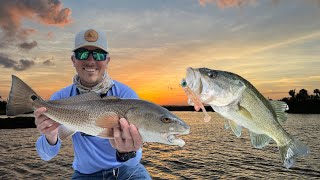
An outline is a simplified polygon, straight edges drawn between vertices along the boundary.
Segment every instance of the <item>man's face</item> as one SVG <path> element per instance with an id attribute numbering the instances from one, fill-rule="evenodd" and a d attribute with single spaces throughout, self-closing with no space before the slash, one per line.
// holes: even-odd
<path id="1" fill-rule="evenodd" d="M 110 57 L 107 57 L 107 59 L 103 61 L 95 61 L 92 56 L 92 52 L 87 59 L 88 60 L 77 60 L 75 56 L 73 54 L 71 58 L 74 66 L 80 78 L 81 84 L 88 87 L 92 87 L 98 84 L 102 79 L 108 64 L 110 60 Z M 84 48 L 90 50 L 94 50 L 99 49 L 99 48 L 92 46 L 86 46 L 82 48 Z"/>

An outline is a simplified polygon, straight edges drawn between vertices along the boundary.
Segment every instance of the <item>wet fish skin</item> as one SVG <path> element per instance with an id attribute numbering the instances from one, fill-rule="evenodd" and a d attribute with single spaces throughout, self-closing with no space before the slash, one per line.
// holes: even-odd
<path id="1" fill-rule="evenodd" d="M 285 167 L 290 168 L 294 163 L 296 156 L 302 156 L 306 155 L 310 152 L 309 147 L 293 137 L 283 129 L 280 123 L 285 121 L 287 117 L 285 111 L 288 107 L 284 102 L 278 101 L 268 101 L 250 82 L 238 75 L 230 72 L 210 69 L 206 68 L 188 68 L 187 70 L 186 81 L 189 86 L 200 98 L 202 103 L 209 104 L 214 110 L 216 112 L 226 118 L 226 122 L 225 127 L 232 129 L 236 136 L 241 136 L 242 127 L 249 129 L 252 145 L 257 148 L 261 148 L 267 145 L 272 138 L 275 141 L 279 147 L 280 155 Z"/>
<path id="2" fill-rule="evenodd" d="M 109 139 L 113 138 L 112 128 L 119 126 L 119 119 L 123 117 L 136 126 L 144 142 L 155 142 L 172 145 L 184 146 L 185 142 L 181 139 L 176 137 L 176 135 L 184 135 L 190 133 L 190 127 L 181 119 L 163 107 L 147 101 L 136 99 L 120 99 L 116 97 L 100 97 L 94 92 L 87 93 L 63 99 L 51 101 L 45 101 L 39 96 L 25 83 L 13 74 L 12 79 L 12 84 L 7 106 L 6 116 L 12 116 L 32 111 L 41 107 L 46 107 L 47 110 L 44 114 L 55 121 L 61 124 L 59 128 L 59 137 L 63 140 L 78 131 L 91 135 Z"/>

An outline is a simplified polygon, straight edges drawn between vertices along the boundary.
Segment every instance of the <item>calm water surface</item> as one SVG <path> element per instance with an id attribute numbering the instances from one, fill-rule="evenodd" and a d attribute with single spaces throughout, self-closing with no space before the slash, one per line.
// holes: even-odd
<path id="1" fill-rule="evenodd" d="M 300 140 L 309 145 L 311 152 L 307 157 L 298 158 L 295 164 L 290 170 L 282 167 L 277 147 L 274 142 L 262 149 L 255 149 L 251 147 L 248 133 L 246 129 L 239 139 L 230 131 L 223 128 L 224 120 L 217 114 L 211 112 L 212 120 L 208 123 L 203 122 L 204 115 L 200 112 L 174 112 L 191 126 L 191 133 L 183 138 L 187 143 L 183 148 L 152 143 L 144 147 L 143 163 L 154 179 L 320 179 L 320 115 L 289 115 L 288 121 L 282 125 L 287 131 Z M 37 129 L 18 129 L 10 130 L 0 129 L 0 179 L 70 179 L 73 172 L 71 165 L 73 158 L 72 141 L 65 141 L 57 157 L 48 162 L 42 161 L 37 155 L 34 145 L 39 135 Z"/>

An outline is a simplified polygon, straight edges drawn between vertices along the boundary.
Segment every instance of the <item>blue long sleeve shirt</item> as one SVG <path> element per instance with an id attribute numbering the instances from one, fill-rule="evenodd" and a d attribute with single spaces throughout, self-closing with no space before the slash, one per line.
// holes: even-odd
<path id="1" fill-rule="evenodd" d="M 93 136 L 85 136 L 80 133 L 81 132 L 77 132 L 72 136 L 72 140 L 74 149 L 74 160 L 72 165 L 73 169 L 78 171 L 84 174 L 89 174 L 97 172 L 104 169 L 116 168 L 122 166 L 122 165 L 133 166 L 139 163 L 141 159 L 142 155 L 142 149 L 138 150 L 135 158 L 133 158 L 125 162 L 118 162 L 116 159 L 116 151 L 111 145 L 108 139 L 101 138 Z M 58 153 L 60 149 L 61 145 L 60 138 L 55 145 L 50 145 L 46 139 L 45 135 L 41 135 L 36 143 L 36 148 L 39 155 L 43 160 L 48 161 L 55 157 Z M 114 80 L 114 84 L 111 89 L 107 92 L 107 96 L 115 96 L 120 98 L 133 99 L 138 99 L 137 95 L 132 89 L 125 85 L 121 83 Z M 69 97 L 73 96 L 78 95 L 77 89 L 75 85 L 73 84 L 59 91 L 52 95 L 51 100 L 55 100 Z"/>

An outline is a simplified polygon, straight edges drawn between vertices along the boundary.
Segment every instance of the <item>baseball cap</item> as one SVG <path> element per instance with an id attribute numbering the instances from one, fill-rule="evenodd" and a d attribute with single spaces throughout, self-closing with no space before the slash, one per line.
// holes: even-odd
<path id="1" fill-rule="evenodd" d="M 77 33 L 75 37 L 75 43 L 73 51 L 79 48 L 86 46 L 94 46 L 102 49 L 107 52 L 107 40 L 106 33 L 100 30 L 96 29 L 85 29 L 87 30 L 83 30 Z"/>

